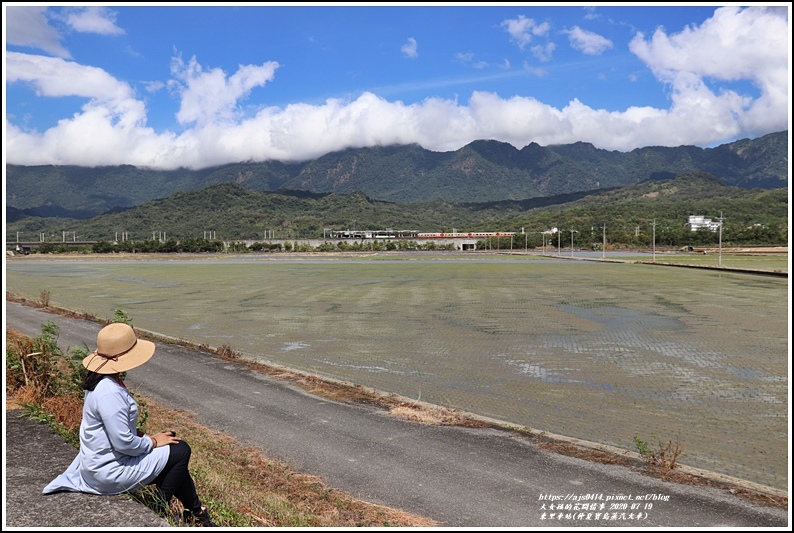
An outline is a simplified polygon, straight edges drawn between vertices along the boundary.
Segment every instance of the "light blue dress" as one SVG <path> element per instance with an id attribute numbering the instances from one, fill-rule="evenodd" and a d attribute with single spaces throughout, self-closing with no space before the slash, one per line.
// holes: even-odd
<path id="1" fill-rule="evenodd" d="M 165 467 L 169 457 L 170 445 L 154 448 L 150 437 L 137 437 L 138 405 L 130 392 L 109 376 L 100 380 L 93 391 L 85 391 L 82 419 L 79 433 L 80 449 L 70 466 L 43 489 L 44 494 L 60 491 L 82 492 L 107 495 L 136 490 L 151 483 Z"/>

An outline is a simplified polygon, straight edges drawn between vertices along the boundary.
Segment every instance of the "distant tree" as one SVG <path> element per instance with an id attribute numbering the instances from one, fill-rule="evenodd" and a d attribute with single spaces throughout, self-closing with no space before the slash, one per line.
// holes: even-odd
<path id="1" fill-rule="evenodd" d="M 40 245 L 36 251 L 39 253 L 43 254 L 54 253 L 56 249 L 55 245 L 49 242 L 45 242 L 40 244 Z"/>
<path id="2" fill-rule="evenodd" d="M 92 245 L 91 249 L 93 253 L 103 254 L 112 253 L 116 251 L 116 247 L 108 241 L 98 241 Z"/>
<path id="3" fill-rule="evenodd" d="M 179 244 L 176 239 L 172 238 L 168 238 L 165 242 L 161 243 L 160 247 L 159 252 L 164 253 L 175 253 L 179 251 Z"/>

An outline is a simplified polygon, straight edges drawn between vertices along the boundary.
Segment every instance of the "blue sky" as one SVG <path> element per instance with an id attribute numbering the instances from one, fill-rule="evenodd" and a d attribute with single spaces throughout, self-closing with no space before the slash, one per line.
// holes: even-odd
<path id="1" fill-rule="evenodd" d="M 241 161 L 302 161 L 350 147 L 415 143 L 434 151 L 453 151 L 477 139 L 496 139 L 521 148 L 533 142 L 544 146 L 585 141 L 604 149 L 625 151 L 649 145 L 706 147 L 788 129 L 790 121 L 790 55 L 789 2 L 744 8 L 737 4 L 625 5 L 533 4 L 527 3 L 432 5 L 390 4 L 196 4 L 120 3 L 106 7 L 44 6 L 4 2 L 4 160 L 16 164 L 132 165 L 159 168 L 199 168 Z"/>

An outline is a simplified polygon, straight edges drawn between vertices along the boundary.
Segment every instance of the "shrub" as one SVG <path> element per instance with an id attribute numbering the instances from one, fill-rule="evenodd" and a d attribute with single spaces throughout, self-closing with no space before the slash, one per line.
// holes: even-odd
<path id="1" fill-rule="evenodd" d="M 678 466 L 678 459 L 683 453 L 683 446 L 677 437 L 675 444 L 671 439 L 666 444 L 659 440 L 657 449 L 655 451 L 648 442 L 635 435 L 633 439 L 638 452 L 643 458 L 649 466 L 657 466 L 668 471 L 674 469 Z"/>

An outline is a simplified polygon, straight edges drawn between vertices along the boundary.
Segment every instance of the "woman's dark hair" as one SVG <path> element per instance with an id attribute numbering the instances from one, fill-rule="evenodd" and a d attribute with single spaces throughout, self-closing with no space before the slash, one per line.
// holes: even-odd
<path id="1" fill-rule="evenodd" d="M 85 376 L 82 381 L 82 388 L 85 390 L 93 391 L 101 379 L 107 375 L 89 371 L 87 371 Z"/>

